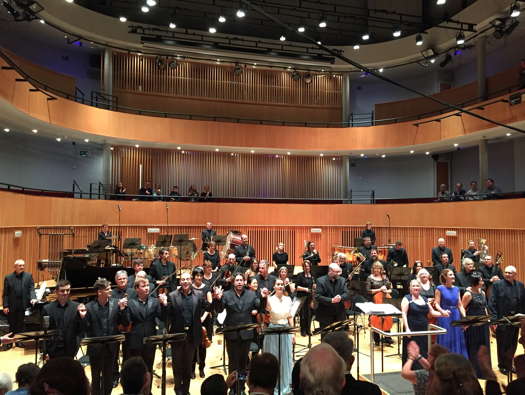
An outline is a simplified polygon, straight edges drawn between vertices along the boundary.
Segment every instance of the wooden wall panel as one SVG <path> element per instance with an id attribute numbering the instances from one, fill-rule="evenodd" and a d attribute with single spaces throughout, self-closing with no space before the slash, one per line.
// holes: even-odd
<path id="1" fill-rule="evenodd" d="M 155 185 L 159 183 L 164 194 L 168 194 L 173 185 L 178 185 L 180 193 L 184 195 L 190 185 L 195 185 L 200 192 L 205 184 L 210 186 L 214 196 L 242 197 L 290 198 L 341 199 L 343 190 L 343 162 L 340 158 L 301 156 L 250 154 L 222 152 L 213 152 L 152 149 L 117 146 L 112 152 L 111 182 L 114 186 L 120 181 L 126 185 L 130 194 L 137 193 L 139 186 L 139 168 L 142 163 L 144 174 L 144 181 L 150 181 Z"/>

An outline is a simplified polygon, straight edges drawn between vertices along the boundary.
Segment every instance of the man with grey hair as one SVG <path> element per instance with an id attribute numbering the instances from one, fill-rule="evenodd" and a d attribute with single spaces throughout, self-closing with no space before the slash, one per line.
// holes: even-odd
<path id="1" fill-rule="evenodd" d="M 449 259 L 449 263 L 453 265 L 453 257 L 451 249 L 446 246 L 446 242 L 444 238 L 439 238 L 438 241 L 438 245 L 432 249 L 432 259 L 433 265 L 434 267 L 439 266 L 442 264 L 442 254 L 447 254 Z"/>
<path id="2" fill-rule="evenodd" d="M 301 362 L 300 369 L 300 386 L 305 395 L 340 395 L 345 383 L 345 362 L 329 344 L 320 344 L 310 349 Z"/>
<path id="3" fill-rule="evenodd" d="M 499 265 L 495 265 L 492 256 L 486 255 L 482 261 L 479 270 L 481 272 L 483 280 L 485 284 L 485 290 L 487 294 L 487 297 L 490 297 L 492 290 L 492 285 L 499 280 L 503 279 L 503 274 L 501 269 Z"/>
<path id="4" fill-rule="evenodd" d="M 14 264 L 14 271 L 6 276 L 4 280 L 3 297 L 3 311 L 7 318 L 9 325 L 9 332 L 18 333 L 25 331 L 24 318 L 25 309 L 37 302 L 34 289 L 34 280 L 30 273 L 25 272 L 25 262 L 21 259 L 17 259 Z"/>
<path id="5" fill-rule="evenodd" d="M 274 286 L 276 278 L 275 276 L 269 274 L 268 269 L 268 260 L 261 260 L 259 263 L 259 272 L 256 277 L 258 284 L 259 288 L 263 294 L 267 294 L 273 291 Z M 267 291 L 262 291 L 265 290 Z"/>
<path id="6" fill-rule="evenodd" d="M 342 270 L 338 263 L 330 263 L 328 270 L 328 274 L 317 279 L 316 284 L 316 299 L 318 303 L 318 308 L 316 311 L 316 316 L 322 328 L 335 322 L 345 320 L 346 315 L 343 301 L 349 300 L 348 290 L 345 279 L 341 277 Z"/>
<path id="7" fill-rule="evenodd" d="M 3 373 L 0 373 L 0 395 L 4 395 L 9 391 L 11 391 L 12 387 L 12 381 L 10 376 L 6 373 L 1 372 Z"/>
<path id="8" fill-rule="evenodd" d="M 494 319 L 498 319 L 507 316 L 525 312 L 525 291 L 523 283 L 516 280 L 517 275 L 515 266 L 507 266 L 504 270 L 504 279 L 497 281 L 493 284 L 492 293 L 490 298 L 489 307 Z M 519 328 L 511 325 L 497 325 L 496 332 L 498 363 L 499 370 L 504 374 L 508 374 L 512 367 L 512 360 L 516 351 L 518 338 Z"/>
<path id="9" fill-rule="evenodd" d="M 345 378 L 346 382 L 341 394 L 341 395 L 354 394 L 358 394 L 363 395 L 367 394 L 376 395 L 381 395 L 381 390 L 377 385 L 366 381 L 356 380 L 351 373 L 351 369 L 355 358 L 353 354 L 354 345 L 352 339 L 349 337 L 347 332 L 341 331 L 336 331 L 326 334 L 322 342 L 328 344 L 333 347 L 333 348 L 345 362 L 346 366 Z"/>
<path id="10" fill-rule="evenodd" d="M 463 258 L 462 263 L 462 270 L 456 274 L 456 280 L 455 285 L 460 289 L 461 295 L 471 287 L 472 281 L 472 275 L 479 272 L 475 270 L 475 265 L 474 261 L 470 258 Z"/>

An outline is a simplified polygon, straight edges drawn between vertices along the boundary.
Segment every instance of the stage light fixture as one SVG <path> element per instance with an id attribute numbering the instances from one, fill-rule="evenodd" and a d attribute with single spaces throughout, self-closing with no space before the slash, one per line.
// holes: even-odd
<path id="1" fill-rule="evenodd" d="M 84 140 L 85 143 L 89 143 L 89 139 L 87 138 L 85 139 Z"/>
<path id="2" fill-rule="evenodd" d="M 322 45 L 322 42 L 320 41 L 315 42 L 319 45 Z"/>
<path id="3" fill-rule="evenodd" d="M 401 36 L 402 32 L 401 29 L 397 28 L 393 31 L 393 34 L 392 32 L 393 37 L 397 37 L 396 38 Z"/>
<path id="4" fill-rule="evenodd" d="M 412 154 L 416 151 L 412 150 L 409 150 L 411 151 L 408 153 Z"/>
<path id="5" fill-rule="evenodd" d="M 430 58 L 429 62 L 430 60 L 430 64 L 431 62 L 432 64 L 436 62 L 436 58 L 435 57 L 431 57 L 433 58 Z"/>
<path id="6" fill-rule="evenodd" d="M 240 9 L 238 11 L 237 9 L 236 15 L 238 18 L 242 18 L 245 17 L 246 14 L 244 10 Z"/>
<path id="7" fill-rule="evenodd" d="M 57 142 L 61 142 L 62 139 L 59 137 L 57 137 L 56 140 Z"/>
<path id="8" fill-rule="evenodd" d="M 215 27 L 211 27 L 207 30 L 209 30 L 209 33 L 213 34 L 217 32 L 217 29 Z"/>
<path id="9" fill-rule="evenodd" d="M 155 0 L 147 0 L 146 3 L 148 6 L 153 7 L 157 5 L 157 1 Z"/>
<path id="10" fill-rule="evenodd" d="M 423 45 L 423 36 L 421 34 L 417 34 L 416 37 L 416 45 L 419 46 Z"/>
<path id="11" fill-rule="evenodd" d="M 361 36 L 362 40 L 367 41 L 365 40 L 369 40 L 370 36 L 370 34 L 368 33 L 366 33 Z"/>
<path id="12" fill-rule="evenodd" d="M 386 154 L 382 154 L 381 157 L 382 158 L 386 158 Z"/>
<path id="13" fill-rule="evenodd" d="M 219 152 L 219 148 L 215 148 L 215 152 Z"/>
<path id="14" fill-rule="evenodd" d="M 429 156 L 427 155 L 430 155 L 430 153 L 431 152 L 427 151 L 426 150 L 425 155 Z"/>
<path id="15" fill-rule="evenodd" d="M 454 147 L 458 147 L 460 145 L 458 143 L 454 143 L 453 145 Z"/>
<path id="16" fill-rule="evenodd" d="M 291 152 L 287 152 L 287 155 L 291 155 Z"/>
<path id="17" fill-rule="evenodd" d="M 520 8 L 518 3 L 516 1 L 511 8 L 510 12 L 510 16 L 513 18 L 517 18 L 520 14 L 521 13 Z"/>
<path id="18" fill-rule="evenodd" d="M 254 154 L 256 152 L 253 150 L 251 150 L 250 153 Z"/>
<path id="19" fill-rule="evenodd" d="M 446 4 L 446 0 L 437 0 L 436 3 L 438 5 L 442 5 Z"/>
<path id="20" fill-rule="evenodd" d="M 176 24 L 174 22 L 170 22 L 169 24 L 169 28 L 171 29 L 175 29 L 176 28 Z"/>
<path id="21" fill-rule="evenodd" d="M 365 155 L 366 154 L 362 153 L 361 152 L 360 157 L 364 157 Z"/>
<path id="22" fill-rule="evenodd" d="M 327 22 L 324 20 L 323 20 L 319 22 L 318 26 L 321 28 L 326 28 L 327 26 Z"/>
<path id="23" fill-rule="evenodd" d="M 297 31 L 301 33 L 305 32 L 305 27 L 303 26 L 301 26 L 297 28 Z"/>
<path id="24" fill-rule="evenodd" d="M 42 24 L 45 24 L 45 20 L 41 19 L 38 21 Z"/>
<path id="25" fill-rule="evenodd" d="M 138 148 L 140 147 L 139 144 L 135 144 L 135 147 Z"/>
<path id="26" fill-rule="evenodd" d="M 382 67 L 378 69 L 378 72 L 381 73 L 384 71 L 384 67 L 383 69 Z"/>
<path id="27" fill-rule="evenodd" d="M 124 16 L 120 16 L 122 17 L 119 17 L 120 22 L 124 23 L 127 22 L 127 18 Z"/>
<path id="28" fill-rule="evenodd" d="M 4 132 L 8 133 L 11 131 L 9 130 L 11 129 L 7 128 L 2 129 L 4 130 Z"/>
<path id="29" fill-rule="evenodd" d="M 142 12 L 144 13 L 148 13 L 150 9 L 148 9 L 150 8 L 146 6 L 142 6 L 141 9 Z"/>
<path id="30" fill-rule="evenodd" d="M 32 132 L 35 134 L 39 133 L 38 132 L 38 130 L 36 129 L 32 129 Z"/>
<path id="31" fill-rule="evenodd" d="M 510 137 L 512 134 L 510 132 L 505 134 L 507 135 L 505 136 Z"/>
<path id="32" fill-rule="evenodd" d="M 320 153 L 320 157 L 324 157 L 324 153 Z"/>
<path id="33" fill-rule="evenodd" d="M 355 50 L 359 50 L 360 48 L 360 46 L 356 44 L 356 45 L 353 46 L 354 51 Z"/>
<path id="34" fill-rule="evenodd" d="M 219 23 L 225 23 L 226 21 L 226 17 L 225 17 L 221 15 L 221 16 L 218 17 L 218 19 Z"/>
<path id="35" fill-rule="evenodd" d="M 458 45 L 463 45 L 465 42 L 465 37 L 462 31 L 460 31 L 457 36 L 456 39 L 457 46 Z"/>
<path id="36" fill-rule="evenodd" d="M 73 0 L 64 0 L 68 3 L 72 3 L 75 1 Z"/>

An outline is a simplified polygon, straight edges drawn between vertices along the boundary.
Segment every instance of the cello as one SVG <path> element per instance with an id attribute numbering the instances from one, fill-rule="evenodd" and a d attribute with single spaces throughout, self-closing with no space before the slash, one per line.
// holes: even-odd
<path id="1" fill-rule="evenodd" d="M 393 325 L 393 320 L 392 316 L 384 316 L 370 315 L 370 325 L 385 332 L 390 331 Z M 389 292 L 380 291 L 373 294 L 372 299 L 375 304 L 383 304 L 385 299 L 391 299 L 392 297 Z M 377 285 L 380 283 L 380 287 L 385 286 L 389 290 L 391 290 L 391 284 L 388 280 L 384 272 L 381 274 L 382 280 L 381 284 L 378 280 L 374 278 L 374 273 L 370 276 L 368 280 L 371 286 L 373 280 Z M 378 287 L 370 288 L 371 289 L 378 289 Z"/>

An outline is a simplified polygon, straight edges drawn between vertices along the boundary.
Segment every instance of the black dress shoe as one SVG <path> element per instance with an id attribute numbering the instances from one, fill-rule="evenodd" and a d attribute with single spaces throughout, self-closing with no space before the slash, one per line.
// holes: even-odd
<path id="1" fill-rule="evenodd" d="M 196 377 L 194 370 L 191 375 L 191 379 L 195 379 Z"/>
<path id="2" fill-rule="evenodd" d="M 205 378 L 205 376 L 204 369 L 200 369 L 199 372 L 200 379 L 201 378 Z"/>

